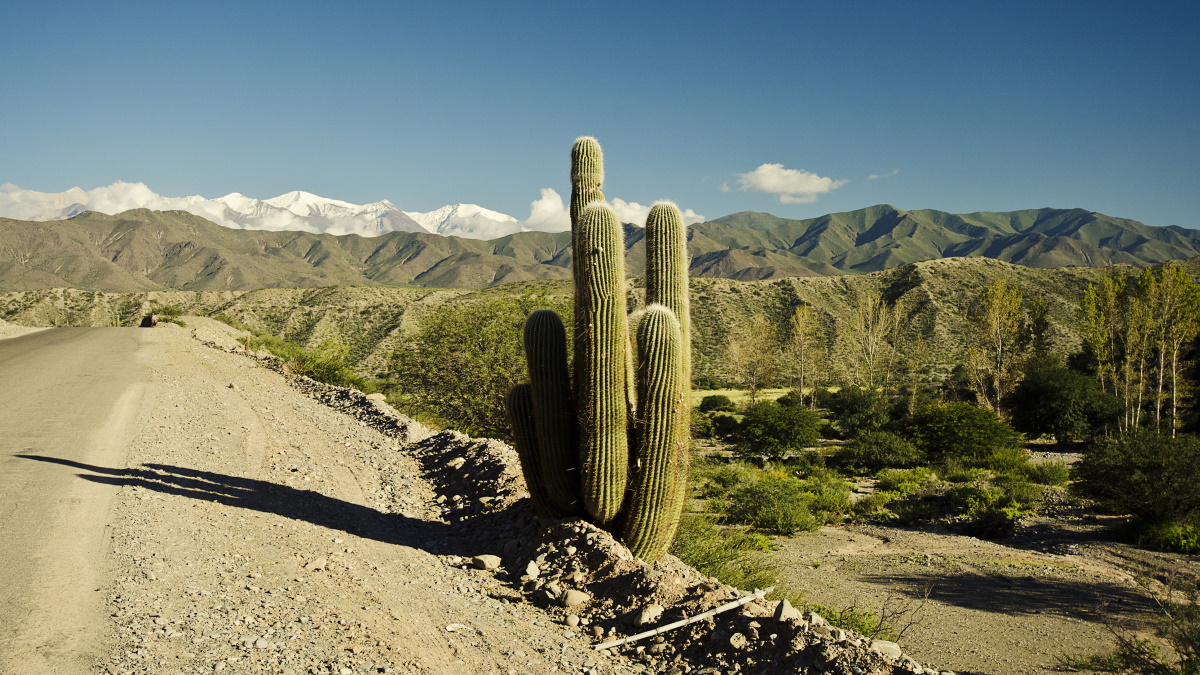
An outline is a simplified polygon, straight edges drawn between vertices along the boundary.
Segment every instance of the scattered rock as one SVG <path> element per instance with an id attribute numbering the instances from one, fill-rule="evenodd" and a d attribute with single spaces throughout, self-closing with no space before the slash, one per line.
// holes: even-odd
<path id="1" fill-rule="evenodd" d="M 305 565 L 304 569 L 311 572 L 324 570 L 327 568 L 328 562 L 326 558 L 322 557 L 314 560 Z"/>
<path id="2" fill-rule="evenodd" d="M 537 579 L 541 571 L 535 561 L 530 561 L 527 565 L 525 569 L 525 575 L 530 579 Z"/>

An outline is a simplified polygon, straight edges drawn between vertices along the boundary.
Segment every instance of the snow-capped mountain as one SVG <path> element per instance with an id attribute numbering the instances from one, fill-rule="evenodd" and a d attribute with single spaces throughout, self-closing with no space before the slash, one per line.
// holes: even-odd
<path id="1" fill-rule="evenodd" d="M 530 203 L 530 217 L 525 221 L 472 204 L 454 204 L 427 212 L 405 212 L 388 200 L 358 205 L 297 190 L 264 201 L 235 192 L 212 200 L 201 196 L 165 197 L 154 192 L 143 183 L 116 182 L 109 186 L 86 190 L 76 187 L 60 193 L 46 193 L 23 189 L 13 184 L 0 184 L 0 217 L 38 221 L 62 220 L 89 210 L 111 215 L 138 208 L 187 211 L 229 228 L 278 231 L 299 231 L 339 235 L 354 234 L 371 237 L 398 231 L 419 232 L 486 240 L 526 231 L 564 231 L 570 228 L 568 212 L 561 196 L 554 189 L 542 188 L 540 197 Z M 649 210 L 648 206 L 615 198 L 610 202 L 622 222 L 642 224 Z M 686 208 L 683 213 L 686 224 L 704 221 L 704 217 Z"/>
<path id="2" fill-rule="evenodd" d="M 492 239 L 531 229 L 516 218 L 472 204 L 453 204 L 426 213 L 406 212 L 406 214 L 427 230 L 441 235 L 483 239 Z"/>
<path id="3" fill-rule="evenodd" d="M 302 191 L 294 191 L 266 200 L 253 199 L 236 192 L 210 201 L 213 205 L 219 204 L 224 208 L 220 219 L 214 219 L 199 210 L 183 209 L 214 220 L 223 225 L 248 229 L 283 230 L 297 230 L 338 235 L 353 234 L 370 237 L 396 231 L 429 232 L 388 200 L 362 205 L 321 197 Z"/>

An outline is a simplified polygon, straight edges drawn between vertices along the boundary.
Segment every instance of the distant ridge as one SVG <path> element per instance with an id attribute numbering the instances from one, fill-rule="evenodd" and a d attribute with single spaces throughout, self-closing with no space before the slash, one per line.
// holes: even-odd
<path id="1" fill-rule="evenodd" d="M 37 222 L 0 218 L 0 290 L 15 291 L 68 287 L 107 291 L 192 290 L 251 290 L 265 288 L 355 285 L 478 288 L 511 282 L 567 278 L 570 274 L 570 233 L 521 232 L 490 240 L 442 236 L 426 232 L 392 232 L 372 237 L 301 232 L 227 229 L 188 212 L 136 209 L 113 216 L 88 211 L 63 221 Z M 999 213 L 952 214 L 931 210 L 903 211 L 886 204 L 807 220 L 791 220 L 746 211 L 690 227 L 691 275 L 748 280 L 874 272 L 924 260 L 960 257 L 990 258 L 1034 268 L 1127 264 L 1139 267 L 1200 255 L 1200 232 L 1179 227 L 1156 227 L 1080 209 L 1038 209 Z M 626 226 L 627 271 L 633 277 L 644 271 L 643 230 Z M 301 193 L 292 193 L 271 208 L 308 209 L 314 205 Z"/>

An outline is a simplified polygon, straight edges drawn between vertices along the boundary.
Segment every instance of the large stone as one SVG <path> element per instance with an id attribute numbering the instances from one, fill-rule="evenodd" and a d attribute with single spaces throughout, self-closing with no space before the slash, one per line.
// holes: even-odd
<path id="1" fill-rule="evenodd" d="M 659 621 L 664 612 L 664 607 L 657 604 L 649 604 L 638 612 L 634 620 L 634 625 L 641 627 L 654 624 Z"/>
<path id="2" fill-rule="evenodd" d="M 900 659 L 904 655 L 898 643 L 882 640 L 872 640 L 870 644 L 870 649 L 879 653 L 896 659 Z"/>
<path id="3" fill-rule="evenodd" d="M 590 600 L 591 596 L 587 593 L 576 589 L 568 589 L 560 598 L 564 607 L 573 607 L 584 603 Z"/>
<path id="4" fill-rule="evenodd" d="M 501 564 L 501 558 L 494 555 L 481 555 L 473 557 L 472 564 L 478 569 L 489 571 L 497 570 Z"/>
<path id="5" fill-rule="evenodd" d="M 789 600 L 783 598 L 776 606 L 773 615 L 774 619 L 778 621 L 784 621 L 792 619 L 801 620 L 801 613 L 791 605 Z"/>

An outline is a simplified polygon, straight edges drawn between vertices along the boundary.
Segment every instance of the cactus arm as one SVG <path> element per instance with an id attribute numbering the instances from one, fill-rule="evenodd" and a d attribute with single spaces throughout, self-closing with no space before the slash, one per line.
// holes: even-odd
<path id="1" fill-rule="evenodd" d="M 511 389 L 507 397 L 505 406 L 515 445 L 534 511 L 537 515 L 545 517 L 558 517 L 562 515 L 551 503 L 546 492 L 537 445 L 536 433 L 533 414 L 533 403 L 530 384 L 518 384 Z"/>
<path id="2" fill-rule="evenodd" d="M 579 513 L 578 434 L 573 400 L 568 372 L 565 330 L 561 319 L 554 311 L 542 309 L 532 312 L 525 324 L 524 343 L 530 381 L 532 402 L 541 477 L 545 482 L 545 491 L 552 506 L 563 514 Z"/>
<path id="3" fill-rule="evenodd" d="M 631 478 L 631 492 L 622 529 L 622 539 L 634 554 L 651 563 L 660 558 L 670 546 L 682 512 L 678 482 L 687 479 L 681 472 L 680 462 L 688 441 L 681 411 L 686 411 L 686 392 L 682 358 L 682 339 L 679 323 L 671 310 L 661 305 L 650 305 L 639 323 L 637 339 L 639 347 L 638 384 L 641 411 L 635 423 L 638 438 Z"/>
<path id="4" fill-rule="evenodd" d="M 617 517 L 624 499 L 629 460 L 627 431 L 626 382 L 627 339 L 623 233 L 615 214 L 607 204 L 600 202 L 589 205 L 581 215 L 576 273 L 581 293 L 576 299 L 577 306 L 576 325 L 582 330 L 576 353 L 578 380 L 577 384 L 580 431 L 580 460 L 583 501 L 586 511 L 597 523 L 607 526 Z"/>
<path id="5" fill-rule="evenodd" d="M 691 365 L 691 333 L 687 245 L 686 232 L 679 209 L 673 202 L 659 201 L 652 205 L 646 224 L 646 304 L 662 304 L 672 311 L 679 321 L 683 342 L 683 362 L 690 389 Z"/>
<path id="6" fill-rule="evenodd" d="M 686 439 L 690 438 L 690 398 L 692 362 L 690 309 L 687 244 L 686 231 L 679 208 L 672 202 L 660 201 L 652 205 L 646 224 L 647 267 L 646 272 L 647 304 L 656 303 L 663 305 L 672 311 L 678 320 L 681 334 L 681 357 L 685 396 L 684 406 L 680 412 L 684 431 L 684 442 L 680 447 L 676 502 L 681 513 L 688 495 L 691 458 L 690 448 Z M 680 520 L 676 517 L 667 542 L 671 541 Z"/>

